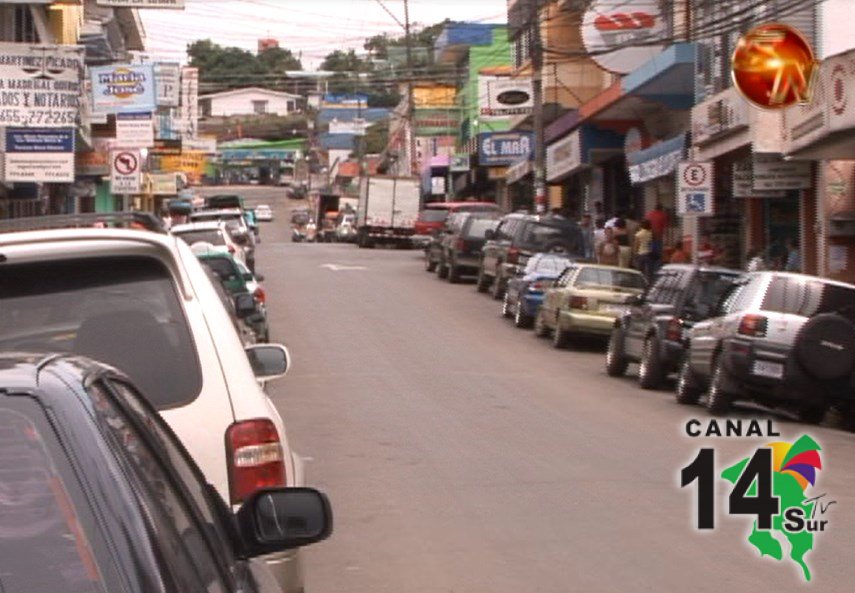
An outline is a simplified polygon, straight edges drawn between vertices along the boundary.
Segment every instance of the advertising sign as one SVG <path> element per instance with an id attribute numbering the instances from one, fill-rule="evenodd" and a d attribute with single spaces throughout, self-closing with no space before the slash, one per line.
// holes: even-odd
<path id="1" fill-rule="evenodd" d="M 173 172 L 171 173 L 154 173 L 147 175 L 147 179 L 150 191 L 153 195 L 176 195 L 178 190 L 177 187 L 177 175 Z"/>
<path id="2" fill-rule="evenodd" d="M 181 130 L 183 137 L 196 137 L 198 126 L 198 108 L 199 74 L 197 68 L 185 67 L 181 71 L 181 96 L 180 119 L 183 123 Z"/>
<path id="3" fill-rule="evenodd" d="M 43 127 L 69 127 L 75 125 L 78 116 L 83 66 L 83 48 L 74 46 L 40 45 L 0 43 L 0 126 Z"/>
<path id="4" fill-rule="evenodd" d="M 110 153 L 115 147 L 115 138 L 94 137 L 92 139 L 93 151 L 76 152 L 76 172 L 78 176 L 106 176 L 110 174 Z"/>
<path id="5" fill-rule="evenodd" d="M 531 114 L 533 107 L 533 99 L 532 80 L 528 78 L 519 78 L 479 75 L 479 109 L 480 117 L 484 119 L 492 119 L 518 115 Z"/>
<path id="6" fill-rule="evenodd" d="M 181 172 L 187 175 L 188 182 L 193 183 L 199 183 L 206 170 L 207 163 L 206 154 L 198 152 L 185 152 L 180 155 L 174 156 L 164 156 L 159 158 L 159 170 L 166 172 Z"/>
<path id="7" fill-rule="evenodd" d="M 69 183 L 74 181 L 75 171 L 74 141 L 75 135 L 74 129 L 6 128 L 5 133 L 4 176 L 6 182 L 46 182 Z"/>
<path id="8" fill-rule="evenodd" d="M 583 42 L 592 59 L 605 69 L 618 74 L 628 74 L 658 54 L 663 50 L 666 33 L 666 24 L 660 9 L 658 0 L 593 0 L 584 15 L 581 29 Z"/>
<path id="9" fill-rule="evenodd" d="M 578 169 L 583 165 L 581 143 L 581 136 L 578 130 L 547 147 L 546 162 L 546 175 L 548 181 L 553 181 Z"/>
<path id="10" fill-rule="evenodd" d="M 140 150 L 116 150 L 111 152 L 110 160 L 111 164 L 111 190 L 113 194 L 132 194 L 139 193 L 141 188 L 141 159 Z"/>
<path id="11" fill-rule="evenodd" d="M 170 140 L 164 140 L 156 139 L 150 151 L 150 154 L 155 155 L 180 155 L 182 152 L 182 139 Z"/>
<path id="12" fill-rule="evenodd" d="M 141 65 L 117 65 L 94 67 L 90 69 L 93 98 L 93 111 L 100 113 L 120 113 L 150 111 L 154 111 L 156 106 L 153 64 Z"/>
<path id="13" fill-rule="evenodd" d="M 167 113 L 163 114 L 156 114 L 154 122 L 156 139 L 161 140 L 174 140 L 179 141 L 181 137 L 180 132 L 171 113 Z"/>
<path id="14" fill-rule="evenodd" d="M 664 140 L 645 149 L 637 150 L 627 153 L 626 157 L 630 179 L 633 184 L 643 183 L 657 178 L 672 174 L 677 165 L 685 156 L 685 135 L 681 134 L 672 138 Z"/>
<path id="15" fill-rule="evenodd" d="M 152 117 L 151 113 L 129 113 L 116 115 L 116 140 L 117 146 L 125 148 L 145 148 L 154 146 L 154 130 Z"/>
<path id="16" fill-rule="evenodd" d="M 183 150 L 190 152 L 200 152 L 209 154 L 213 154 L 217 152 L 217 141 L 215 136 L 204 136 L 197 138 L 185 138 L 182 143 Z"/>
<path id="17" fill-rule="evenodd" d="M 479 135 L 479 163 L 491 166 L 507 166 L 523 158 L 529 157 L 534 148 L 532 133 L 528 132 L 503 132 L 501 133 L 484 133 Z"/>
<path id="18" fill-rule="evenodd" d="M 733 197 L 776 198 L 781 198 L 786 196 L 786 192 L 782 191 L 778 191 L 760 190 L 754 189 L 753 174 L 753 166 L 751 160 L 746 160 L 733 163 L 733 169 L 732 173 L 733 181 Z"/>
<path id="19" fill-rule="evenodd" d="M 811 175 L 811 161 L 786 161 L 776 154 L 755 154 L 753 164 L 753 188 L 760 190 L 790 190 L 810 188 L 812 184 Z"/>
<path id="20" fill-rule="evenodd" d="M 468 154 L 455 154 L 450 157 L 450 162 L 449 167 L 451 172 L 468 172 L 470 169 L 470 160 Z"/>
<path id="21" fill-rule="evenodd" d="M 166 9 L 185 9 L 185 0 L 96 0 L 96 5 L 117 8 L 133 8 L 138 9 L 142 8 L 149 9 L 153 8 Z"/>
<path id="22" fill-rule="evenodd" d="M 680 162 L 677 167 L 677 195 L 678 201 L 677 208 L 679 216 L 712 216 L 714 212 L 713 207 L 713 162 Z"/>
<path id="23" fill-rule="evenodd" d="M 177 107 L 180 103 L 180 65 L 177 63 L 156 63 L 154 66 L 154 74 L 156 93 L 156 102 L 159 107 Z"/>

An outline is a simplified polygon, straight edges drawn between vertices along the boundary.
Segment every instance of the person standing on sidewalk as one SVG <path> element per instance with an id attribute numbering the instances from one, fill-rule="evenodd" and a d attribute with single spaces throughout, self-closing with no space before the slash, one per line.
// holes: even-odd
<path id="1" fill-rule="evenodd" d="M 650 282 L 653 276 L 654 266 L 654 257 L 652 249 L 653 241 L 653 235 L 650 221 L 645 219 L 641 223 L 640 228 L 634 236 L 633 249 L 635 256 L 635 263 L 636 267 L 645 277 Z"/>
<path id="2" fill-rule="evenodd" d="M 615 237 L 613 228 L 606 228 L 604 231 L 604 239 L 597 246 L 596 252 L 598 264 L 618 266 L 620 261 L 620 247 Z"/>
<path id="3" fill-rule="evenodd" d="M 589 260 L 593 260 L 595 257 L 595 231 L 593 221 L 590 213 L 584 212 L 581 218 L 580 227 L 582 238 L 584 259 Z"/>

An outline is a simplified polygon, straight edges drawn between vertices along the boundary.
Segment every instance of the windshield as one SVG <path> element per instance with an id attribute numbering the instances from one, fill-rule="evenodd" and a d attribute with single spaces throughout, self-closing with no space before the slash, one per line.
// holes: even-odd
<path id="1" fill-rule="evenodd" d="M 160 410 L 190 403 L 199 395 L 202 382 L 199 364 L 180 300 L 170 273 L 159 261 L 146 257 L 116 257 L 0 266 L 0 351 L 71 352 L 88 356 L 116 367 L 126 373 Z"/>
<path id="2" fill-rule="evenodd" d="M 597 268 L 585 268 L 580 271 L 575 283 L 577 287 L 583 288 L 587 286 L 592 287 L 605 287 L 642 290 L 646 287 L 644 277 L 640 274 L 627 271 L 616 270 Z"/>
<path id="3" fill-rule="evenodd" d="M 207 230 L 202 230 L 186 231 L 175 233 L 173 233 L 189 245 L 199 242 L 205 242 L 214 245 L 222 246 L 226 244 L 225 239 L 222 233 L 219 229 L 211 229 Z"/>

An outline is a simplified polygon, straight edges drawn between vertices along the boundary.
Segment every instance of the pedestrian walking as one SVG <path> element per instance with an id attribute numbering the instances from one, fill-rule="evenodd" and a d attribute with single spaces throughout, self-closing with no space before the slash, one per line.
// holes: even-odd
<path id="1" fill-rule="evenodd" d="M 787 243 L 787 253 L 785 267 L 785 271 L 792 272 L 801 272 L 802 265 L 801 264 L 801 258 L 798 243 L 795 239 L 790 239 Z"/>
<path id="2" fill-rule="evenodd" d="M 620 247 L 615 237 L 613 228 L 606 228 L 604 231 L 604 239 L 597 247 L 597 262 L 603 265 L 607 265 L 618 266 L 620 261 Z"/>
<path id="3" fill-rule="evenodd" d="M 635 256 L 635 266 L 645 277 L 649 282 L 653 277 L 654 255 L 652 250 L 653 236 L 650 221 L 645 219 L 640 223 L 640 228 L 634 236 L 633 249 Z"/>
<path id="4" fill-rule="evenodd" d="M 619 247 L 619 256 L 618 265 L 621 267 L 630 267 L 632 256 L 632 248 L 627 228 L 627 221 L 622 217 L 617 217 L 612 230 L 616 241 Z"/>
<path id="5" fill-rule="evenodd" d="M 593 260 L 595 257 L 595 231 L 593 221 L 590 213 L 584 212 L 581 218 L 580 227 L 582 237 L 584 259 Z"/>

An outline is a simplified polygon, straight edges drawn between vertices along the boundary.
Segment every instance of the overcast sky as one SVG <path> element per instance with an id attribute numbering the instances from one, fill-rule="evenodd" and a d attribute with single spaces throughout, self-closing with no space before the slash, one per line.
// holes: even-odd
<path id="1" fill-rule="evenodd" d="M 404 32 L 378 0 L 186 0 L 186 10 L 140 9 L 147 36 L 146 47 L 151 58 L 174 61 L 186 61 L 186 45 L 196 40 L 208 38 L 221 45 L 240 47 L 256 51 L 258 38 L 276 38 L 281 46 L 302 54 L 303 68 L 312 69 L 319 65 L 325 55 L 336 49 L 349 48 L 360 49 L 365 38 L 384 32 L 395 34 Z M 432 24 L 448 18 L 459 21 L 506 22 L 506 0 L 409 0 L 411 23 Z M 382 0 L 382 4 L 400 21 L 404 22 L 404 0 Z"/>

